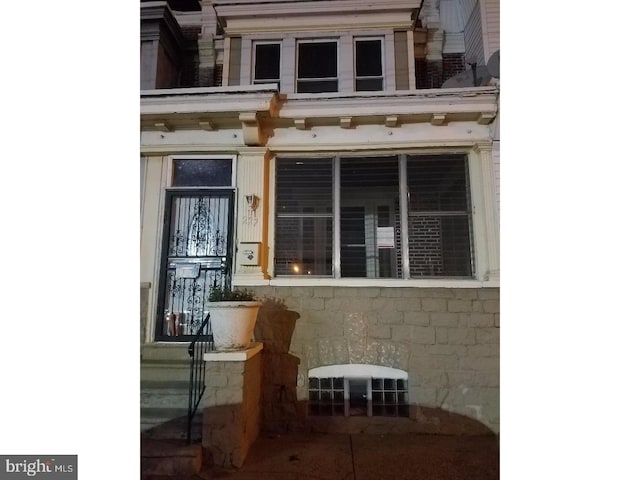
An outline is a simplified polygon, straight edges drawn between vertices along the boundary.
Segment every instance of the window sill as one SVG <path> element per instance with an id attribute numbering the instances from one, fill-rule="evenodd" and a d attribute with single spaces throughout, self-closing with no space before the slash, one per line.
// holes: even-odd
<path id="1" fill-rule="evenodd" d="M 307 286 L 333 286 L 356 287 L 413 288 L 499 288 L 499 281 L 482 281 L 474 279 L 378 279 L 354 278 L 343 279 L 323 278 L 295 278 L 291 277 L 287 278 L 283 277 L 260 281 L 253 279 L 246 279 L 236 276 L 233 280 L 234 286 L 246 287 L 255 286 L 272 286 L 276 287 Z"/>

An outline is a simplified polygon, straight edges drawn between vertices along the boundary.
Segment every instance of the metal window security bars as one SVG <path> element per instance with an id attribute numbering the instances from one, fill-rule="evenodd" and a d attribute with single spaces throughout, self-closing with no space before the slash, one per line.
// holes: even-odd
<path id="1" fill-rule="evenodd" d="M 210 314 L 207 314 L 200 326 L 193 341 L 189 344 L 188 351 L 190 358 L 190 374 L 188 415 L 187 438 L 188 443 L 191 444 L 193 418 L 195 417 L 200 401 L 206 388 L 205 381 L 205 374 L 206 364 L 204 360 L 204 353 L 213 349 L 213 336 L 211 331 Z"/>

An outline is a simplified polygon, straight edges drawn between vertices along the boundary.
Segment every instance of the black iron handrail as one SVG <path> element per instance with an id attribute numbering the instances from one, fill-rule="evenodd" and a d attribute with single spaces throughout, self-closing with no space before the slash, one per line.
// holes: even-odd
<path id="1" fill-rule="evenodd" d="M 204 353 L 213 348 L 213 337 L 211 333 L 210 320 L 210 314 L 207 315 L 196 334 L 195 339 L 189 344 L 188 351 L 191 360 L 190 371 L 189 399 L 188 414 L 188 423 L 187 440 L 191 444 L 192 423 L 202 396 L 206 387 L 205 382 L 205 370 Z"/>

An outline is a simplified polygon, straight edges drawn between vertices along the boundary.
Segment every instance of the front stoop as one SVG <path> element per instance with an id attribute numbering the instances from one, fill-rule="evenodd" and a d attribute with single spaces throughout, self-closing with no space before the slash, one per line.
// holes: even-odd
<path id="1" fill-rule="evenodd" d="M 190 362 L 186 344 L 151 344 L 143 347 L 140 368 L 141 376 L 140 391 L 141 433 L 144 438 L 160 440 L 187 440 L 187 419 L 189 395 Z M 197 412 L 192 423 L 192 440 L 199 441 L 202 437 L 202 412 Z"/>
<path id="2" fill-rule="evenodd" d="M 191 475 L 201 472 L 203 457 L 202 448 L 201 444 L 187 445 L 183 442 L 171 441 L 164 441 L 160 440 L 143 438 L 141 441 L 141 473 L 143 477 L 154 475 Z"/>

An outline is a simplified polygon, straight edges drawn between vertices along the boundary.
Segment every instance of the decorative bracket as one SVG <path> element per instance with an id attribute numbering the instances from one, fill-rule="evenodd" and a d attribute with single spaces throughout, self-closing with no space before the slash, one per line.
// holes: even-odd
<path id="1" fill-rule="evenodd" d="M 494 112 L 481 112 L 477 120 L 479 124 L 486 125 L 492 122 L 496 115 L 496 113 Z"/>
<path id="2" fill-rule="evenodd" d="M 157 130 L 165 132 L 171 132 L 175 129 L 172 125 L 167 122 L 156 122 L 154 125 Z"/>
<path id="3" fill-rule="evenodd" d="M 341 117 L 340 120 L 340 127 L 343 128 L 348 129 L 353 127 L 353 124 L 352 117 Z"/>
<path id="4" fill-rule="evenodd" d="M 244 143 L 248 146 L 262 146 L 262 141 L 260 127 L 260 123 L 257 112 L 243 112 L 239 114 L 239 119 L 242 124 L 242 128 Z"/>
<path id="5" fill-rule="evenodd" d="M 397 127 L 398 125 L 398 116 L 396 115 L 392 115 L 394 116 L 387 116 L 385 119 L 385 125 L 388 127 Z"/>
<path id="6" fill-rule="evenodd" d="M 211 131 L 216 130 L 216 126 L 213 122 L 204 120 L 202 120 L 198 122 L 199 127 L 203 130 L 207 131 Z"/>
<path id="7" fill-rule="evenodd" d="M 306 130 L 307 128 L 307 119 L 305 118 L 295 118 L 294 121 L 295 128 L 299 130 Z"/>
<path id="8" fill-rule="evenodd" d="M 432 115 L 431 122 L 432 125 L 442 125 L 445 123 L 446 119 L 446 114 L 444 113 L 437 113 Z"/>

